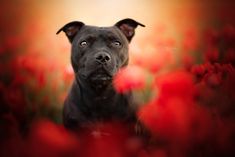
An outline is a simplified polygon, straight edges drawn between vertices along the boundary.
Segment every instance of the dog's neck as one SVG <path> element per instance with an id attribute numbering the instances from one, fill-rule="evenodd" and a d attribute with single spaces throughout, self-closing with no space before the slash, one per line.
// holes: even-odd
<path id="1" fill-rule="evenodd" d="M 93 99 L 95 98 L 100 99 L 98 98 L 103 99 L 105 99 L 107 97 L 111 98 L 113 96 L 117 94 L 113 87 L 112 82 L 111 82 L 108 84 L 98 84 L 98 83 L 96 84 L 89 82 L 89 80 L 77 76 L 76 78 L 76 82 L 79 86 L 82 91 L 86 93 L 86 96 L 91 97 Z"/>
<path id="2" fill-rule="evenodd" d="M 124 120 L 133 119 L 134 115 L 134 113 L 130 107 L 131 101 L 129 100 L 130 96 L 130 93 L 126 94 L 127 95 L 117 93 L 111 85 L 107 87 L 106 87 L 104 91 L 100 91 L 99 93 L 96 91 L 90 86 L 88 86 L 88 82 L 79 78 L 76 78 L 76 80 L 77 88 L 76 88 L 78 96 L 79 99 L 77 100 L 80 112 L 88 117 L 91 121 L 102 120 L 109 120 L 113 119 L 120 120 Z M 81 82 L 81 81 L 85 81 L 86 82 Z"/>

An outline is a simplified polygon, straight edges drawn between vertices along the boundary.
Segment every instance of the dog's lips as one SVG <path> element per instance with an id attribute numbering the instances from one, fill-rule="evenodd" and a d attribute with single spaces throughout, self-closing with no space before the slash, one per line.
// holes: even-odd
<path id="1" fill-rule="evenodd" d="M 108 82 L 112 80 L 112 76 L 108 74 L 108 73 L 105 69 L 101 68 L 96 70 L 92 73 L 91 72 L 90 79 L 92 81 L 105 81 L 106 82 L 107 81 Z"/>
<path id="2" fill-rule="evenodd" d="M 90 82 L 92 87 L 93 87 L 97 90 L 101 90 L 105 88 L 111 84 L 112 82 L 112 76 L 107 73 L 107 71 L 102 68 L 103 69 L 98 69 L 92 73 L 89 77 L 89 82 Z"/>

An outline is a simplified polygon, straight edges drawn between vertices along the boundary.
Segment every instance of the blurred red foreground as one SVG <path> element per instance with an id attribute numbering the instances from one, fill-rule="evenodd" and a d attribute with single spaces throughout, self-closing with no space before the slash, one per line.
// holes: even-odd
<path id="1" fill-rule="evenodd" d="M 41 41 L 32 45 L 28 42 L 33 40 L 32 32 L 36 36 L 41 36 L 45 28 L 41 28 L 38 22 L 27 23 L 29 27 L 23 27 L 9 35 L 6 31 L 1 32 L 0 45 L 0 157 L 7 157 L 108 157 L 230 157 L 235 156 L 235 51 L 235 28 L 233 24 L 223 25 L 218 28 L 209 28 L 199 32 L 190 28 L 182 34 L 182 40 L 176 41 L 170 38 L 162 39 L 151 37 L 151 48 L 142 47 L 138 48 L 134 45 L 131 49 L 131 65 L 119 71 L 113 82 L 117 91 L 121 93 L 133 91 L 139 106 L 138 116 L 140 121 L 149 131 L 151 136 L 146 139 L 135 135 L 126 125 L 114 122 L 97 124 L 89 130 L 78 134 L 71 133 L 61 125 L 61 114 L 62 104 L 73 78 L 73 71 L 70 67 L 55 60 L 51 54 L 40 53 L 49 51 L 48 47 L 61 54 L 70 49 L 60 43 L 56 43 L 48 39 L 46 45 L 40 45 Z M 1 30 L 14 30 L 16 23 L 7 20 L 4 25 L 0 26 Z M 6 15 L 0 15 L 3 21 Z M 178 50 L 174 49 L 179 42 Z M 134 51 L 144 51 L 138 54 Z"/>

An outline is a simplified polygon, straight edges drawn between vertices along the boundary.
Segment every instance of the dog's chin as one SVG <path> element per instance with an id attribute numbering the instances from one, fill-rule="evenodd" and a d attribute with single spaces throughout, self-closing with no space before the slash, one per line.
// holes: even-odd
<path id="1" fill-rule="evenodd" d="M 107 87 L 112 84 L 112 76 L 111 76 L 106 73 L 102 72 L 96 72 L 92 74 L 91 74 L 88 79 L 89 79 L 89 81 L 92 87 L 96 89 L 97 90 L 103 90 Z"/>

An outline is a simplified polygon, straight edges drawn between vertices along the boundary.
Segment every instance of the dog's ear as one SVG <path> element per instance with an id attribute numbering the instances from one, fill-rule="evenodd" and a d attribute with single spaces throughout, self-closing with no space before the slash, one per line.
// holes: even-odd
<path id="1" fill-rule="evenodd" d="M 128 19 L 124 19 L 116 23 L 115 26 L 116 26 L 121 30 L 128 40 L 130 42 L 135 33 L 135 28 L 139 25 L 143 27 L 144 27 L 146 26 L 132 19 L 126 18 Z"/>
<path id="2" fill-rule="evenodd" d="M 56 34 L 58 34 L 62 31 L 64 31 L 70 42 L 71 44 L 73 40 L 78 31 L 82 28 L 83 25 L 84 27 L 84 23 L 78 21 L 74 21 L 72 22 L 71 22 L 65 25 L 60 29 L 58 31 Z"/>

